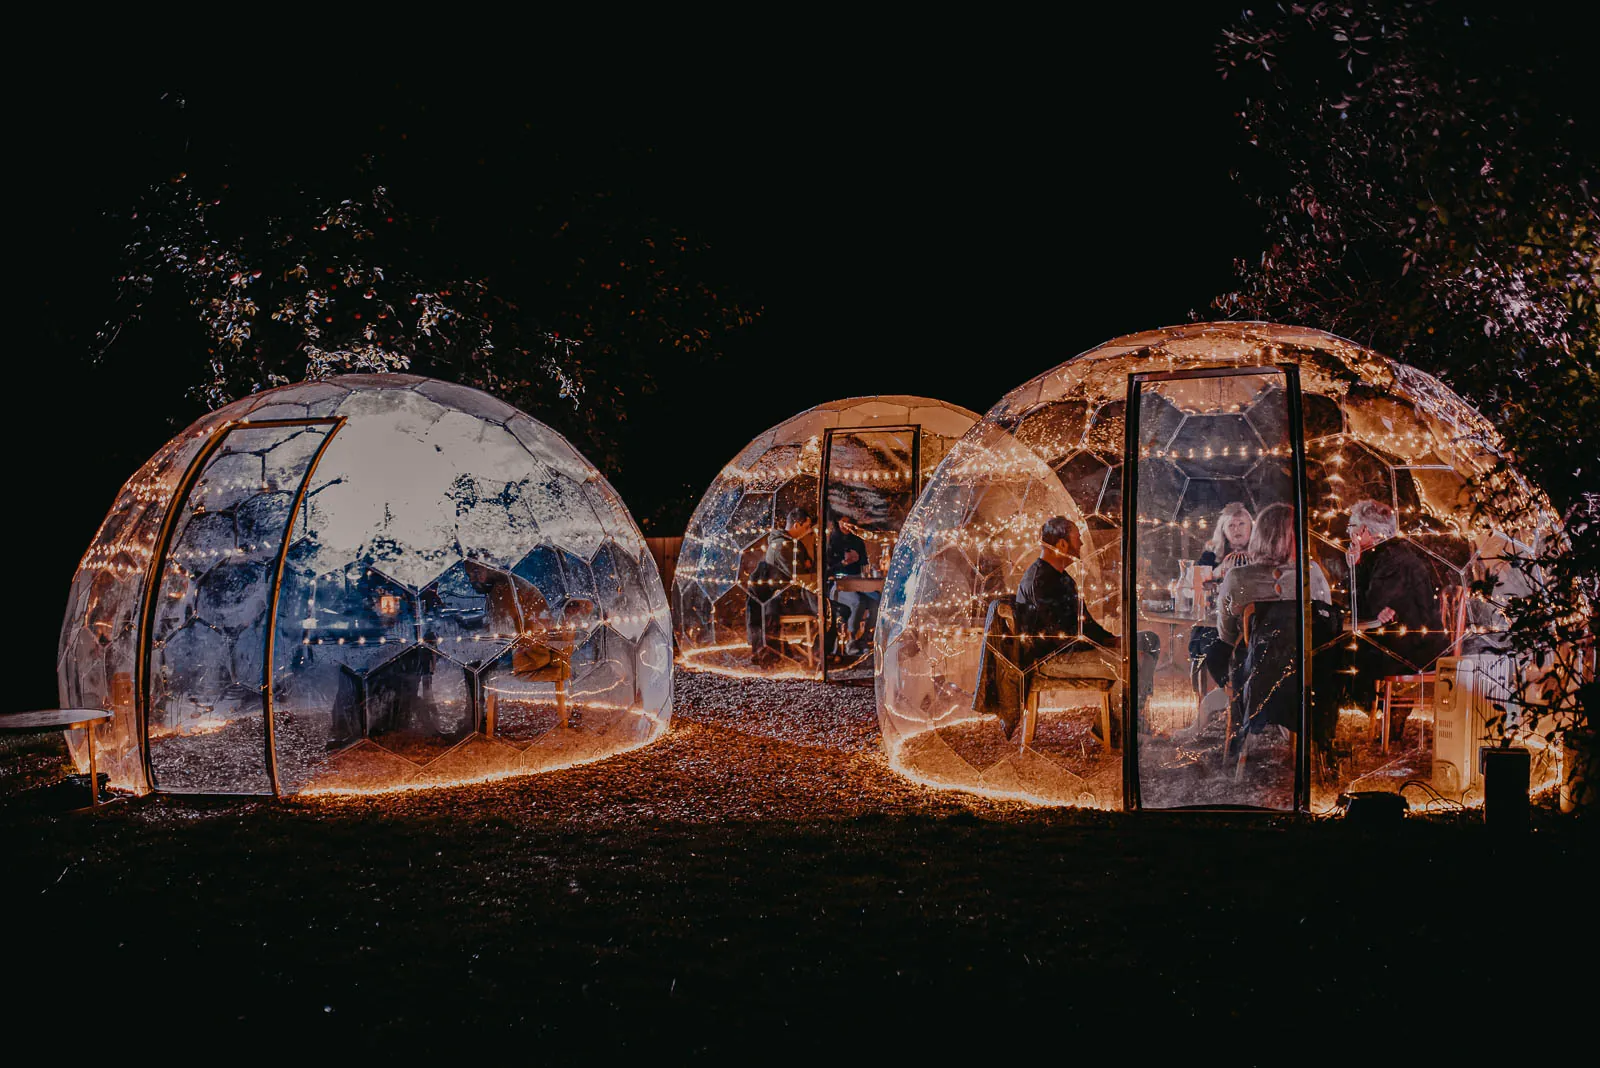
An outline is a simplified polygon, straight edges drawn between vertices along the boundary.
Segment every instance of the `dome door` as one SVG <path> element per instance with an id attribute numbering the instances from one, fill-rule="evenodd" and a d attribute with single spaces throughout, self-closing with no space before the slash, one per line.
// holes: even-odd
<path id="1" fill-rule="evenodd" d="M 151 787 L 168 792 L 278 794 L 269 688 L 278 587 L 285 553 L 308 478 L 342 419 L 229 422 L 212 434 L 180 481 L 158 536 L 140 630 L 138 661 L 146 769 Z"/>
<path id="2" fill-rule="evenodd" d="M 822 458 L 821 502 L 822 528 L 818 536 L 820 585 L 823 590 L 821 637 L 823 678 L 841 678 L 863 670 L 869 678 L 873 665 L 873 639 L 888 560 L 898 534 L 920 492 L 921 431 L 919 425 L 832 428 L 825 431 Z"/>
<path id="3" fill-rule="evenodd" d="M 1302 591 L 1319 588 L 1306 572 L 1305 477 L 1298 368 L 1284 365 L 1136 374 L 1129 377 L 1123 491 L 1128 522 L 1124 525 L 1123 722 L 1138 728 L 1124 731 L 1124 788 L 1129 808 L 1242 808 L 1297 812 L 1307 807 L 1309 602 Z"/>

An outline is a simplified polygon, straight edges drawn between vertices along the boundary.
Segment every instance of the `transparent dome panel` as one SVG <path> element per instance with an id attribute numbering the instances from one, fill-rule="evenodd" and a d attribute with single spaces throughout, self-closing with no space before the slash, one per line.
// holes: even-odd
<path id="1" fill-rule="evenodd" d="M 575 651 L 602 642 L 605 656 L 583 660 L 604 699 L 629 706 L 652 727 L 590 732 L 583 759 L 597 758 L 653 738 L 670 720 L 670 682 L 639 686 L 644 639 L 666 614 L 666 597 L 636 525 L 611 487 L 560 435 L 495 399 L 466 388 L 410 376 L 368 374 L 276 389 L 215 411 L 168 445 L 125 486 L 73 583 L 58 664 L 62 693 L 119 708 L 101 760 L 125 787 L 261 793 L 407 789 L 535 770 L 551 764 L 496 734 L 484 679 L 515 654 L 520 677 L 541 657 L 552 663 L 541 682 L 571 697 Z M 142 641 L 151 665 L 148 731 L 141 719 L 136 669 Z M 156 587 L 146 640 L 141 591 L 154 568 Z M 606 624 L 617 641 L 592 638 Z"/>
<path id="2" fill-rule="evenodd" d="M 674 623 L 680 655 L 688 667 L 734 674 L 811 677 L 870 673 L 882 594 L 891 549 L 924 481 L 976 417 L 971 412 L 922 398 L 896 396 L 842 400 L 805 411 L 754 439 L 723 470 L 701 499 L 686 531 L 674 579 Z"/>
<path id="3" fill-rule="evenodd" d="M 1112 340 L 1014 389 L 948 451 L 906 521 L 882 592 L 877 683 L 884 742 L 892 764 L 908 776 L 940 785 L 1059 804 L 1330 806 L 1341 790 L 1405 790 L 1416 805 L 1436 803 L 1415 784 L 1468 803 L 1481 794 L 1467 753 L 1482 738 L 1493 692 L 1504 692 L 1523 667 L 1502 638 L 1508 602 L 1529 578 L 1505 559 L 1561 535 L 1545 500 L 1509 463 L 1492 425 L 1436 379 L 1320 331 L 1255 323 L 1191 324 Z M 1242 638 L 1241 615 L 1214 603 L 1233 567 L 1253 567 L 1251 536 L 1261 517 L 1304 497 L 1309 588 L 1269 591 L 1259 581 L 1229 591 L 1251 614 L 1254 653 Z M 1070 561 L 1077 627 L 1053 619 L 1049 628 L 1019 625 L 1014 601 L 1028 601 L 1025 577 L 1044 555 L 1042 525 L 1054 515 L 1076 528 Z M 1286 632 L 1278 616 L 1297 613 L 1310 637 L 1308 661 L 1300 675 L 1285 673 L 1264 635 Z M 1071 669 L 1042 667 L 1025 642 L 1073 632 Z M 1292 691 L 1310 720 L 1306 729 L 1282 712 L 1280 695 L 1262 680 Z M 1357 512 L 1375 515 L 1378 534 L 1355 544 Z M 1120 770 L 1132 761 L 1141 796 L 1120 796 Z M 1146 376 L 1136 411 L 1128 412 L 1130 376 Z M 1122 499 L 1128 464 L 1136 465 L 1137 497 Z M 1236 675 L 1231 655 L 1237 645 L 1252 670 Z M 1519 724 L 1518 737 L 1539 749 L 1538 732 Z M 1224 613 L 1232 616 L 1232 641 L 1219 644 Z M 1136 592 L 1125 604 L 1125 563 Z M 1474 578 L 1495 580 L 1494 589 L 1472 588 Z M 1136 456 L 1125 457 L 1131 420 Z M 1135 555 L 1125 562 L 1122 545 L 1131 538 Z M 1290 439 L 1297 404 L 1300 440 Z"/>

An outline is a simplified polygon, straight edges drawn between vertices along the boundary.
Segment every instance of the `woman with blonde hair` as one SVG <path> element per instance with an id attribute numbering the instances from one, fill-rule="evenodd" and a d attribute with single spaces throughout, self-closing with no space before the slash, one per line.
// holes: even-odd
<path id="1" fill-rule="evenodd" d="M 1224 506 L 1216 521 L 1212 535 L 1193 569 L 1194 599 L 1197 615 L 1206 616 L 1213 610 L 1214 604 L 1208 599 L 1231 569 L 1248 562 L 1247 551 L 1254 527 L 1252 515 L 1245 504 L 1235 501 Z M 1197 693 L 1203 691 L 1204 673 L 1201 666 L 1218 635 L 1217 627 L 1209 625 L 1196 625 L 1190 630 L 1189 651 L 1192 668 L 1191 679 Z"/>
<path id="2" fill-rule="evenodd" d="M 1296 531 L 1294 510 L 1290 505 L 1279 503 L 1264 508 L 1257 518 L 1248 551 L 1249 562 L 1230 571 L 1219 592 L 1218 603 L 1219 642 L 1231 647 L 1239 641 L 1242 617 L 1245 607 L 1254 602 L 1295 599 L 1298 594 L 1298 568 L 1296 564 Z M 1331 604 L 1331 591 L 1324 572 L 1316 561 L 1311 561 L 1311 599 Z M 1213 674 L 1221 684 L 1225 678 L 1214 669 Z"/>
<path id="3" fill-rule="evenodd" d="M 1219 590 L 1217 615 L 1218 637 L 1205 654 L 1205 667 L 1219 686 L 1227 684 L 1235 649 L 1241 638 L 1243 613 L 1251 603 L 1294 599 L 1298 596 L 1297 535 L 1294 508 L 1281 503 L 1265 507 L 1256 517 L 1247 552 L 1248 562 L 1231 568 Z M 1331 604 L 1331 591 L 1321 567 L 1312 560 L 1310 586 L 1312 599 Z M 1200 734 L 1215 707 L 1202 702 L 1200 714 L 1188 732 L 1190 736 Z"/>
<path id="4" fill-rule="evenodd" d="M 1218 516 L 1213 533 L 1195 566 L 1214 569 L 1211 578 L 1220 581 L 1232 567 L 1248 562 L 1247 555 L 1255 524 L 1249 510 L 1243 503 L 1235 501 L 1226 505 Z"/>

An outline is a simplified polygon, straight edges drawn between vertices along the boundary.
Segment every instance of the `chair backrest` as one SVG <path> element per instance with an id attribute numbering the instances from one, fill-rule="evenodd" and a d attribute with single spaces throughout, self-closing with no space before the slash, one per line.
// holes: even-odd
<path id="1" fill-rule="evenodd" d="M 1266 723 L 1275 723 L 1297 730 L 1301 687 L 1294 684 L 1298 672 L 1295 636 L 1303 624 L 1299 601 L 1290 599 L 1255 602 L 1246 605 L 1242 613 L 1241 648 L 1244 652 L 1245 683 L 1244 695 L 1245 720 L 1254 731 Z"/>
<path id="2" fill-rule="evenodd" d="M 1014 636 L 1017 632 L 1014 626 L 1016 599 L 1014 595 L 1006 594 L 991 598 L 986 607 L 985 613 L 984 634 L 985 638 Z M 1001 606 L 1011 607 L 1012 611 L 1009 615 L 999 610 Z"/>

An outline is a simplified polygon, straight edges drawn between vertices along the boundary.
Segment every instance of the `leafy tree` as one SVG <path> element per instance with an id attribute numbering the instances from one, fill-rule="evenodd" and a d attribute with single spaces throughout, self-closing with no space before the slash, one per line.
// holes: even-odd
<path id="1" fill-rule="evenodd" d="M 1593 132 L 1570 109 L 1593 103 L 1592 60 L 1584 35 L 1530 12 L 1441 2 L 1297 3 L 1245 13 L 1216 48 L 1222 76 L 1239 86 L 1241 127 L 1253 152 L 1240 177 L 1263 214 L 1265 247 L 1258 260 L 1237 262 L 1238 286 L 1213 302 L 1226 315 L 1320 326 L 1436 373 L 1495 418 L 1511 443 L 1518 467 L 1542 486 L 1565 519 L 1566 543 L 1522 555 L 1515 562 L 1534 590 L 1512 604 L 1512 639 L 1548 667 L 1546 690 L 1532 702 L 1563 726 L 1582 724 L 1598 698 L 1578 659 L 1594 628 L 1584 608 L 1595 601 L 1600 554 L 1600 234 Z M 1535 504 L 1511 491 L 1498 471 L 1485 481 L 1485 505 L 1504 521 Z"/>
<path id="2" fill-rule="evenodd" d="M 494 209 L 499 231 L 484 237 L 483 214 L 452 226 L 452 203 L 421 216 L 396 203 L 380 174 L 393 162 L 363 155 L 353 171 L 324 167 L 312 178 L 259 165 L 229 168 L 226 145 L 209 149 L 198 169 L 152 185 L 123 220 L 127 228 L 113 313 L 97 338 L 102 358 L 116 358 L 126 349 L 129 332 L 140 320 L 193 318 L 205 358 L 182 371 L 195 398 L 212 409 L 257 389 L 345 372 L 407 371 L 444 377 L 493 392 L 562 429 L 599 464 L 614 469 L 620 460 L 617 427 L 632 399 L 651 390 L 658 371 L 719 358 L 727 334 L 754 322 L 761 312 L 706 280 L 706 244 L 603 191 L 520 197 Z M 182 100 L 170 112 L 183 123 Z"/>

